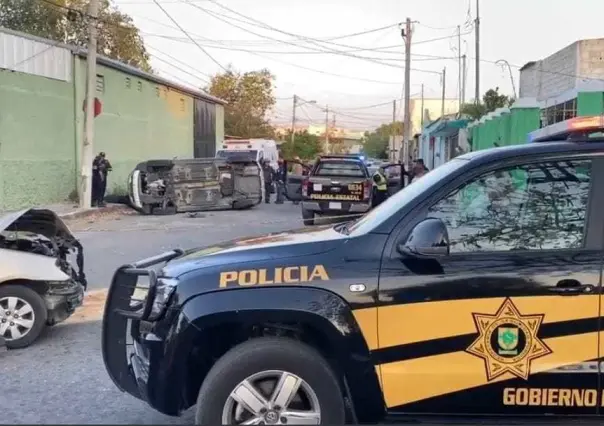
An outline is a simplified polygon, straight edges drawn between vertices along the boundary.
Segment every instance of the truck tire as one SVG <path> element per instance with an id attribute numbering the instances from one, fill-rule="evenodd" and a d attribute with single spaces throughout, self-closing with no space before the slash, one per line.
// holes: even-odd
<path id="1" fill-rule="evenodd" d="M 286 338 L 263 337 L 246 341 L 230 350 L 215 363 L 202 384 L 197 400 L 195 425 L 237 424 L 257 418 L 265 422 L 249 424 L 271 424 L 278 423 L 297 424 L 298 418 L 308 424 L 310 419 L 317 424 L 345 424 L 345 407 L 343 394 L 339 381 L 327 361 L 314 349 L 300 342 Z M 288 393 L 287 388 L 296 390 Z M 245 407 L 245 400 L 249 408 Z M 275 391 L 280 388 L 282 392 Z"/>
<path id="2" fill-rule="evenodd" d="M 4 338 L 7 349 L 13 349 L 24 348 L 32 344 L 39 336 L 46 324 L 47 318 L 47 311 L 45 303 L 41 296 L 33 290 L 23 285 L 12 285 L 0 285 L 0 337 Z M 21 334 L 21 337 L 14 338 L 13 332 Z"/>
<path id="3" fill-rule="evenodd" d="M 313 226 L 315 223 L 315 212 L 302 208 L 302 216 L 304 225 L 309 226 Z"/>

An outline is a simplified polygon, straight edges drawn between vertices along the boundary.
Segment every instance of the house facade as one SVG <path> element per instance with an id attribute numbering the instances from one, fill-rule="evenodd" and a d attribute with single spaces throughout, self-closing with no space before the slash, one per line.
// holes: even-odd
<path id="1" fill-rule="evenodd" d="M 74 198 L 79 180 L 81 147 L 84 135 L 84 106 L 86 87 L 87 52 L 82 49 L 0 28 L 0 136 L 0 210 L 9 210 L 35 205 L 51 204 Z M 94 152 L 105 151 L 114 168 L 108 181 L 108 195 L 122 195 L 126 193 L 127 177 L 137 163 L 148 159 L 181 157 L 186 158 L 215 156 L 216 148 L 224 138 L 224 101 L 105 57 L 100 56 L 97 61 L 96 96 L 102 105 L 102 112 L 95 120 Z"/>

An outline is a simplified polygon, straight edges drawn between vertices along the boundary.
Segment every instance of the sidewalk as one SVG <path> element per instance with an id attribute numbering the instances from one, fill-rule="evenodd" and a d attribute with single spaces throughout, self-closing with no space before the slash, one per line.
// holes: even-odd
<path id="1" fill-rule="evenodd" d="M 67 203 L 60 203 L 38 206 L 35 207 L 52 210 L 60 217 L 67 220 L 85 218 L 97 214 L 104 214 L 122 211 L 133 211 L 129 206 L 122 204 L 113 204 L 109 203 L 104 207 L 99 208 L 95 207 L 91 208 L 81 208 L 75 203 L 65 202 Z"/>

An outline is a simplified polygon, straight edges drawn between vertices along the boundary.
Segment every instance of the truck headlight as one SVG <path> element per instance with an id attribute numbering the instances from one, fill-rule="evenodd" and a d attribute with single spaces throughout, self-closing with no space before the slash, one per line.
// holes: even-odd
<path id="1" fill-rule="evenodd" d="M 169 303 L 170 298 L 174 292 L 178 283 L 177 279 L 167 278 L 158 278 L 157 281 L 155 295 L 150 313 L 148 319 L 150 321 L 156 321 L 163 315 Z"/>

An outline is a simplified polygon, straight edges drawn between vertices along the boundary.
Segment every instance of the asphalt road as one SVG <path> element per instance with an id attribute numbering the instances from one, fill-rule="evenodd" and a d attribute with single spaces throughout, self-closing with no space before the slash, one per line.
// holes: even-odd
<path id="1" fill-rule="evenodd" d="M 251 210 L 205 213 L 192 217 L 185 215 L 146 217 L 137 215 L 113 216 L 70 222 L 69 226 L 82 241 L 86 256 L 86 267 L 91 293 L 76 314 L 66 322 L 47 330 L 36 344 L 26 349 L 0 352 L 0 423 L 25 424 L 53 423 L 59 424 L 192 424 L 193 412 L 187 412 L 183 417 L 173 418 L 161 415 L 142 402 L 118 391 L 107 375 L 101 356 L 101 320 L 104 296 L 101 290 L 108 286 L 115 267 L 176 247 L 186 248 L 209 245 L 234 238 L 282 231 L 303 226 L 299 207 L 288 203 L 283 205 L 261 205 Z"/>
<path id="2" fill-rule="evenodd" d="M 91 288 L 84 305 L 66 322 L 46 330 L 36 344 L 24 350 L 0 351 L 0 424 L 192 424 L 195 415 L 191 409 L 178 418 L 168 417 L 158 413 L 142 402 L 117 390 L 105 371 L 101 354 L 101 321 L 104 298 L 103 289 L 107 287 L 114 269 L 120 265 L 176 247 L 186 248 L 209 245 L 234 238 L 287 230 L 302 226 L 299 207 L 288 203 L 284 205 L 259 206 L 253 210 L 237 212 L 230 211 L 201 214 L 195 217 L 184 215 L 160 217 L 143 217 L 136 215 L 112 216 L 68 223 L 85 245 L 87 263 L 86 268 Z M 431 422 L 424 424 L 437 425 L 446 423 Z M 456 425 L 468 424 L 457 420 Z M 497 425 L 509 424 L 498 420 Z"/>

